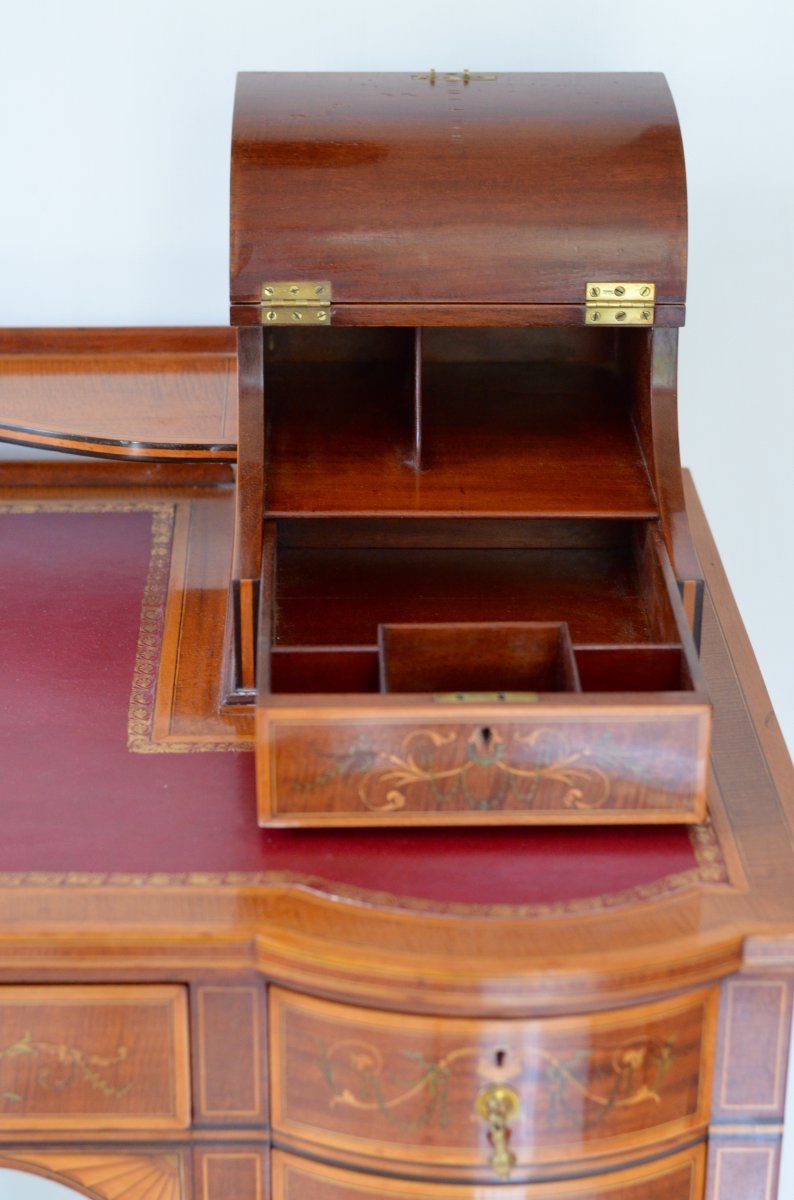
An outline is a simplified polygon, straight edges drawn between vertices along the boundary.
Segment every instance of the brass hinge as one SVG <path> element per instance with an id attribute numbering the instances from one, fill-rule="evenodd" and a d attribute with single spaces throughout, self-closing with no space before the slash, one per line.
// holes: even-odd
<path id="1" fill-rule="evenodd" d="M 590 282 L 586 285 L 585 308 L 585 324 L 597 324 L 652 325 L 654 320 L 655 284 L 646 282 Z"/>
<path id="2" fill-rule="evenodd" d="M 263 282 L 261 290 L 261 320 L 263 324 L 318 325 L 329 325 L 331 321 L 330 305 L 331 301 L 331 283 L 326 281 Z"/>

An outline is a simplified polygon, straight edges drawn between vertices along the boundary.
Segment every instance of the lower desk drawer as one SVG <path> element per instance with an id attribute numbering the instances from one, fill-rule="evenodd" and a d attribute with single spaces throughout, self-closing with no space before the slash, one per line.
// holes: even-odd
<path id="1" fill-rule="evenodd" d="M 704 1194 L 705 1152 L 702 1143 L 685 1151 L 638 1167 L 577 1180 L 516 1185 L 456 1185 L 402 1181 L 357 1173 L 303 1160 L 291 1154 L 276 1152 L 273 1157 L 273 1177 L 272 1200 L 420 1200 L 702 1200 Z"/>
<path id="2" fill-rule="evenodd" d="M 308 998 L 275 988 L 271 992 L 271 1120 L 277 1141 L 284 1147 L 355 1167 L 455 1180 L 516 1179 L 605 1169 L 635 1160 L 640 1153 L 670 1152 L 704 1134 L 708 1120 L 716 990 L 712 988 L 628 1009 L 573 1017 L 518 1020 L 450 1019 L 375 1011 Z"/>
<path id="3" fill-rule="evenodd" d="M 89 1124 L 94 1130 L 167 1129 L 186 1128 L 190 1122 L 187 1003 L 185 989 L 177 985 L 105 986 L 0 986 L 0 1131 L 84 1128 Z"/>

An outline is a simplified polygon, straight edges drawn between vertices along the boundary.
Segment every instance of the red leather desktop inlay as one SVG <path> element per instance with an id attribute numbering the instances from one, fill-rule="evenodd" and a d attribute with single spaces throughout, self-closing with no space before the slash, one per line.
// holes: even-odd
<path id="1" fill-rule="evenodd" d="M 274 873 L 310 877 L 320 888 L 327 884 L 444 904 L 557 906 L 601 896 L 600 904 L 620 904 L 639 889 L 650 895 L 676 890 L 699 876 L 702 865 L 694 848 L 703 837 L 682 827 L 314 831 L 263 831 L 256 824 L 252 752 L 137 754 L 127 748 L 127 717 L 141 613 L 141 600 L 151 555 L 152 512 L 115 511 L 110 503 L 107 511 L 0 511 L 0 797 L 4 830 L 0 845 L 0 885 L 13 874 L 97 872 L 110 883 L 114 873 L 175 876 L 208 873 L 234 884 L 234 873 Z"/>

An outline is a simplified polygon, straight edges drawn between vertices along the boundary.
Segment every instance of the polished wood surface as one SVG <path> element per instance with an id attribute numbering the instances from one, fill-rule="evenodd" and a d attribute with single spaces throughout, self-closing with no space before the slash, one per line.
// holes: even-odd
<path id="1" fill-rule="evenodd" d="M 653 528 L 610 525 L 605 547 L 572 545 L 534 547 L 510 546 L 507 532 L 495 535 L 504 545 L 470 545 L 467 522 L 448 522 L 446 547 L 404 546 L 398 523 L 362 522 L 353 535 L 336 522 L 348 544 L 336 547 L 318 522 L 315 542 L 303 522 L 267 522 L 274 549 L 263 576 L 257 711 L 257 767 L 260 823 L 282 825 L 465 824 L 701 821 L 705 812 L 710 715 L 708 699 L 664 545 Z M 564 621 L 573 643 L 569 676 L 552 679 L 526 673 L 526 647 L 519 654 L 525 673 L 517 673 L 507 646 L 522 622 Z M 400 629 L 404 646 L 417 630 L 413 666 L 390 687 L 383 667 L 383 640 L 391 626 Z M 641 647 L 661 653 L 638 695 L 629 691 L 623 667 Z M 457 629 L 460 647 L 439 664 L 442 631 Z M 659 673 L 672 651 L 680 656 L 677 672 Z M 668 689 L 653 693 L 653 677 Z M 289 545 L 296 525 L 298 546 Z M 489 652 L 485 633 L 498 648 Z"/>
<path id="2" fill-rule="evenodd" d="M 692 857 L 673 860 L 682 881 L 672 888 L 655 883 L 665 872 L 655 848 L 669 844 L 662 831 L 648 831 L 648 837 L 591 830 L 585 840 L 515 831 L 473 839 L 423 831 L 421 838 L 345 834 L 296 840 L 252 831 L 252 771 L 246 755 L 185 753 L 188 730 L 221 745 L 211 686 L 193 693 L 203 672 L 221 671 L 220 653 L 209 659 L 203 645 L 222 645 L 226 595 L 221 585 L 231 552 L 233 496 L 225 489 L 107 491 L 106 483 L 83 494 L 86 505 L 176 504 L 200 537 L 184 572 L 177 554 L 172 635 L 180 644 L 181 682 L 173 701 L 177 754 L 126 755 L 111 727 L 92 743 L 100 779 L 115 776 L 117 801 L 103 801 L 103 821 L 88 801 L 83 751 L 70 739 L 60 745 L 61 778 L 75 819 L 67 831 L 56 819 L 57 837 L 42 844 L 38 831 L 56 816 L 43 764 L 24 761 L 5 810 L 17 832 L 4 840 L 6 872 L 37 868 L 52 874 L 0 892 L 3 925 L 8 931 L 47 919 L 74 936 L 50 947 L 52 970 L 83 960 L 95 972 L 108 943 L 92 929 L 98 919 L 129 933 L 113 950 L 120 962 L 140 952 L 134 936 L 145 912 L 172 929 L 186 921 L 211 934 L 205 953 L 228 965 L 269 963 L 281 980 L 362 1003 L 398 1007 L 404 999 L 403 954 L 421 952 L 424 968 L 411 987 L 412 1005 L 422 1009 L 472 1014 L 488 995 L 503 1013 L 557 1012 L 605 1006 L 728 974 L 743 962 L 762 962 L 766 944 L 777 965 L 787 960 L 786 921 L 793 912 L 791 835 L 786 797 L 792 781 L 784 747 L 770 722 L 769 707 L 701 520 L 700 546 L 712 583 L 705 614 L 703 664 L 709 686 L 717 697 L 711 810 L 724 864 L 710 857 L 714 875 L 691 875 Z M 66 621 L 86 608 L 80 591 L 75 615 L 65 602 L 80 573 L 80 556 L 59 532 L 57 541 L 26 543 L 49 574 L 58 576 Z M 63 695 L 73 698 L 75 671 L 46 647 L 44 624 L 31 643 L 28 671 L 40 668 L 34 703 L 52 703 L 55 672 L 63 671 Z M 146 801 L 143 765 L 167 785 L 172 813 L 181 815 L 173 838 L 145 834 L 162 810 L 158 798 Z M 16 502 L 75 503 L 75 490 L 42 487 L 40 469 Z M 110 511 L 85 528 L 104 559 L 114 542 L 129 553 L 130 534 L 98 533 L 114 517 Z M 2 951 L 6 971 L 32 965 L 25 945 L 11 937 Z M 135 888 L 143 865 L 177 884 L 167 901 L 156 887 Z M 739 662 L 745 690 L 740 690 L 722 627 L 729 621 L 733 642 L 744 648 Z M 69 873 L 92 871 L 85 886 L 63 886 Z M 586 899 L 614 889 L 614 879 L 628 894 L 608 901 Z M 191 886 L 201 887 L 209 888 L 191 919 Z M 129 694 L 122 661 L 120 699 L 124 721 Z M 553 874 L 541 868 L 555 861 L 555 845 L 567 866 Z M 133 595 L 131 636 L 134 649 L 140 599 Z M 498 879 L 522 881 L 513 895 L 496 887 Z M 36 610 L 21 597 L 20 613 L 29 625 Z M 147 517 L 121 511 L 122 529 Z M 340 908 L 332 899 L 340 886 L 353 900 Z M 757 719 L 751 723 L 742 696 L 750 694 Z M 89 709 L 95 729 L 107 702 Z M 88 695 L 99 695 L 98 677 L 87 677 Z M 193 886 L 178 872 L 199 871 Z M 110 560 L 122 591 L 126 576 Z M 192 829 L 189 842 L 180 835 L 183 821 Z M 337 929 L 333 938 L 322 932 L 330 920 Z M 775 762 L 778 786 L 764 765 Z M 358 868 L 373 863 L 368 882 Z M 589 882 L 600 862 L 606 873 Z M 106 846 L 102 830 L 116 830 Z M 203 958 L 195 947 L 186 962 Z M 74 581 L 63 574 L 72 562 Z M 59 634 L 61 653 L 70 642 Z M 431 877 L 421 866 L 432 859 Z"/>
<path id="3" fill-rule="evenodd" d="M 529 366 L 517 363 L 434 363 L 425 371 L 423 383 L 422 471 L 413 468 L 410 398 L 403 395 L 392 364 L 309 363 L 268 372 L 271 423 L 268 444 L 266 507 L 272 516 L 352 514 L 508 516 L 596 516 L 647 517 L 657 515 L 657 505 L 626 408 L 618 401 L 619 379 L 589 367 Z M 487 416 L 483 410 L 483 395 L 489 396 Z"/>
<path id="4" fill-rule="evenodd" d="M 98 456 L 156 461 L 169 460 L 231 462 L 236 458 L 237 430 L 237 377 L 233 343 L 225 330 L 174 330 L 146 329 L 82 331 L 78 330 L 0 330 L 0 440 L 46 449 Z"/>
<path id="5" fill-rule="evenodd" d="M 187 1056 L 187 997 L 184 989 L 176 986 L 60 986 L 52 987 L 0 986 L 0 1139 L 10 1130 L 76 1130 L 91 1125 L 95 1130 L 180 1129 L 190 1124 L 190 1086 Z"/>
<path id="6" fill-rule="evenodd" d="M 249 979 L 196 982 L 191 989 L 192 1027 L 194 1038 L 193 1060 L 196 1083 L 194 1090 L 194 1123 L 212 1128 L 250 1126 L 263 1127 L 266 1123 L 268 1104 L 266 1038 L 265 990 L 260 980 Z"/>
<path id="7" fill-rule="evenodd" d="M 715 558 L 712 544 L 705 540 L 702 523 L 700 547 L 711 583 L 704 624 L 704 668 L 717 701 L 718 736 L 715 743 L 715 766 L 722 785 L 713 795 L 712 812 L 718 821 L 729 870 L 728 880 L 718 884 L 691 881 L 685 890 L 658 895 L 640 890 L 617 907 L 576 905 L 561 913 L 548 908 L 511 914 L 509 904 L 483 911 L 472 905 L 445 910 L 432 902 L 413 907 L 394 894 L 378 896 L 371 888 L 349 892 L 337 882 L 335 899 L 301 872 L 273 878 L 194 873 L 190 882 L 165 872 L 160 878 L 118 873 L 115 882 L 93 874 L 76 875 L 70 885 L 63 872 L 1 878 L 0 901 L 3 909 L 2 966 L 7 981 L 49 980 L 51 986 L 66 978 L 101 981 L 125 978 L 134 992 L 144 979 L 193 979 L 191 1033 L 194 1046 L 192 1154 L 192 1175 L 177 1143 L 154 1157 L 184 1164 L 178 1196 L 216 1200 L 227 1186 L 239 1187 L 246 1200 L 263 1200 L 268 1177 L 261 1155 L 245 1139 L 246 1130 L 263 1129 L 264 1088 L 257 1094 L 254 1080 L 266 1076 L 264 1026 L 255 1016 L 260 989 L 244 972 L 255 964 L 265 977 L 298 992 L 330 993 L 345 1001 L 344 1016 L 360 1015 L 367 1028 L 383 1028 L 388 1013 L 420 1012 L 429 1010 L 444 1027 L 451 1013 L 467 1014 L 476 1027 L 505 1028 L 504 1018 L 512 1014 L 523 1030 L 529 1012 L 546 1013 L 558 1020 L 560 1009 L 567 1009 L 572 1030 L 587 1023 L 581 1015 L 588 1007 L 600 1009 L 598 1020 L 619 1029 L 631 1022 L 631 1010 L 608 1011 L 648 995 L 664 1010 L 686 1002 L 686 998 L 662 998 L 681 986 L 692 989 L 711 979 L 733 974 L 744 962 L 746 970 L 756 970 L 771 955 L 777 977 L 758 980 L 777 984 L 757 992 L 744 990 L 720 1003 L 724 1018 L 720 1027 L 719 1072 L 715 1086 L 715 1103 L 741 1104 L 726 1126 L 720 1109 L 714 1108 L 714 1162 L 720 1165 L 719 1187 L 728 1187 L 730 1162 L 743 1153 L 743 1177 L 752 1189 L 764 1174 L 764 1187 L 774 1187 L 775 1137 L 779 1138 L 779 1110 L 753 1110 L 776 1100 L 758 1091 L 763 1080 L 778 1077 L 772 1092 L 781 1088 L 780 1065 L 774 1067 L 770 1058 L 785 1041 L 787 1023 L 779 1030 L 772 1027 L 773 1010 L 788 1022 L 787 988 L 779 985 L 781 967 L 794 925 L 794 904 L 784 882 L 790 880 L 791 842 L 775 825 L 775 812 L 784 813 L 779 795 L 763 777 L 763 760 L 751 748 L 756 736 L 742 712 L 742 692 L 736 691 L 735 669 L 722 640 L 722 621 L 736 623 Z M 186 554 L 187 575 L 181 559 L 190 544 L 189 536 L 175 560 L 177 588 L 173 596 L 188 623 L 196 622 L 199 609 L 204 613 L 192 627 L 211 642 L 222 638 L 225 595 L 222 588 L 202 589 L 200 579 L 223 579 L 222 563 L 230 561 L 233 499 L 228 490 L 211 485 L 190 489 L 122 486 L 113 496 L 105 479 L 82 493 L 84 505 L 106 508 L 93 521 L 113 520 L 113 503 L 128 509 L 123 521 L 141 520 L 140 512 L 129 511 L 129 503 L 174 506 L 191 514 L 184 531 L 194 530 L 206 552 Z M 9 1130 L 10 1146 L 6 1160 L 53 1172 L 56 1177 L 83 1182 L 89 1169 L 98 1182 L 95 1192 L 102 1195 L 102 1181 L 118 1159 L 119 1149 L 103 1142 L 102 1130 L 94 1132 L 91 1148 L 85 1146 L 83 1130 L 58 1129 L 58 1150 L 19 1145 L 21 1137 L 43 1136 L 32 1131 Z M 58 487 L 59 468 L 51 471 L 52 487 L 42 487 L 42 468 L 29 471 L 30 487 L 12 492 L 28 521 L 39 521 L 30 504 L 62 505 L 61 522 L 80 519 L 80 505 L 75 488 Z M 780 744 L 771 728 L 758 677 L 741 639 L 737 667 L 756 699 L 753 711 L 785 796 L 790 787 Z M 443 1188 L 466 1197 L 466 1188 L 483 1190 L 484 1184 L 431 1182 L 427 1179 L 388 1184 L 396 1196 Z M 754 1122 L 755 1135 L 768 1139 L 753 1157 L 732 1130 L 736 1112 Z M 528 1195 L 565 1195 L 574 1182 L 554 1178 L 514 1184 Z M 152 1157 L 134 1148 L 125 1152 L 130 1161 L 130 1189 L 139 1177 L 154 1180 Z M 374 1184 L 363 1175 L 340 1171 L 342 1184 L 354 1198 L 358 1190 L 381 1187 L 382 1177 Z M 311 1166 L 305 1159 L 301 1170 L 309 1172 L 309 1183 L 296 1181 L 314 1197 L 327 1182 L 313 1178 L 313 1172 L 333 1172 L 340 1168 Z M 685 1176 L 664 1175 L 670 1160 L 665 1156 L 655 1160 L 659 1179 L 681 1191 Z M 304 844 L 305 867 L 317 871 L 319 849 L 314 842 Z M 648 1196 L 646 1167 L 629 1167 L 644 1189 L 637 1194 Z M 59 853 L 74 861 L 77 827 Z M 115 832 L 101 858 L 110 867 L 118 837 Z M 522 872 L 531 872 L 531 844 L 522 846 Z M 354 856 L 374 853 L 374 841 L 351 848 Z M 113 827 L 98 822 L 90 836 L 94 840 Z M 635 835 L 625 851 L 631 857 L 642 851 Z M 58 670 L 56 659 L 48 662 L 51 689 Z M 301 1054 L 311 1053 L 314 1043 L 304 1038 L 299 1045 Z M 581 1183 L 582 1195 L 592 1194 L 592 1177 Z M 205 791 L 211 777 L 209 760 L 202 771 Z M 196 638 L 177 634 L 173 634 L 197 650 Z M 161 778 L 168 754 L 157 768 L 157 756 L 150 760 Z M 758 1035 L 748 1042 L 745 1030 L 748 1020 Z M 149 859 L 163 834 L 161 829 L 147 852 Z M 390 1074 L 403 1077 L 412 1059 Z M 109 1129 L 103 1138 L 118 1140 L 123 1134 Z M 600 1183 L 611 1183 L 614 1171 L 597 1177 Z M 687 1035 L 676 1048 L 696 1047 Z M 201 727 L 201 708 L 193 716 L 195 730 Z M 48 563 L 52 571 L 62 570 L 57 557 Z M 480 863 L 486 848 L 480 835 L 478 852 Z M 62 760 L 61 771 L 69 773 L 68 756 Z M 201 514 L 218 514 L 209 525 Z M 397 844 L 392 841 L 389 854 L 400 853 Z M 198 680 L 200 653 L 192 674 Z M 218 1049 L 219 1037 L 232 1053 Z M 743 1035 L 736 1046 L 737 1020 Z M 630 1115 L 642 1117 L 642 1103 Z M 62 576 L 61 604 L 67 599 Z M 412 1020 L 398 1036 L 407 1037 Z M 708 1081 L 711 1071 L 705 1066 L 702 1078 Z M 554 1172 L 553 1164 L 545 1163 L 542 1170 Z M 311 1095 L 314 1103 L 319 1103 L 319 1089 Z M 443 1167 L 448 1179 L 454 1163 Z M 141 479 L 145 481 L 148 468 L 141 466 Z M 757 1199 L 749 1190 L 742 1200 Z M 121 539 L 128 554 L 130 538 Z M 422 857 L 430 862 L 429 844 Z M 182 690 L 182 704 L 191 692 Z M 112 770 L 107 778 L 121 779 Z M 493 1054 L 506 1047 L 493 1045 Z M 217 563 L 206 575 L 212 558 Z M 207 793 L 213 806 L 219 800 Z M 105 553 L 101 540 L 96 552 Z M 597 1071 L 611 1069 L 605 1062 Z M 754 1065 L 748 1072 L 747 1055 Z M 441 866 L 434 857 L 434 872 Z M 102 810 L 108 815 L 107 797 Z M 28 540 L 34 554 L 36 542 Z M 272 862 L 273 848 L 266 850 Z"/>
<path id="8" fill-rule="evenodd" d="M 551 1183 L 450 1185 L 400 1181 L 383 1176 L 368 1178 L 318 1162 L 310 1162 L 279 1150 L 273 1156 L 273 1200 L 421 1200 L 704 1200 L 704 1149 L 699 1145 L 665 1159 L 660 1159 L 636 1168 L 582 1179 Z M 743 1193 L 743 1200 L 748 1200 L 749 1193 Z"/>
<path id="9" fill-rule="evenodd" d="M 191 1197 L 189 1161 L 183 1150 L 166 1148 L 152 1149 L 132 1147 L 122 1150 L 87 1148 L 76 1152 L 70 1148 L 48 1149 L 21 1147 L 8 1150 L 0 1148 L 0 1166 L 29 1172 L 57 1182 L 70 1191 L 104 1200 L 150 1200 L 154 1195 L 159 1200 L 187 1200 Z M 3 1188 L 14 1185 L 1 1177 Z M 255 1200 L 266 1200 L 262 1194 Z"/>
<path id="10" fill-rule="evenodd" d="M 231 294 L 235 322 L 241 305 L 258 304 L 263 281 L 330 279 L 335 321 L 348 305 L 435 305 L 474 304 L 571 306 L 581 323 L 585 284 L 591 280 L 652 280 L 660 309 L 684 302 L 686 215 L 683 155 L 674 107 L 664 77 L 656 74 L 502 74 L 489 78 L 406 73 L 242 73 L 238 78 L 232 151 Z M 295 197 L 316 201 L 296 220 Z M 564 323 L 555 311 L 548 324 Z M 411 313 L 407 324 L 424 324 Z M 376 323 L 386 324 L 381 307 Z"/>
<path id="11" fill-rule="evenodd" d="M 519 1096 L 518 1110 L 509 1122 L 510 1180 L 520 1180 L 557 1163 L 573 1173 L 631 1161 L 642 1147 L 672 1150 L 706 1131 L 710 1108 L 709 1083 L 715 1031 L 716 993 L 713 989 L 642 1007 L 594 1016 L 525 1022 L 448 1020 L 366 1010 L 303 997 L 274 988 L 270 992 L 272 1124 L 280 1144 L 371 1170 L 386 1169 L 395 1174 L 431 1174 L 446 1178 L 497 1178 L 488 1124 L 477 1111 L 478 1096 L 492 1085 L 509 1085 Z"/>
<path id="12" fill-rule="evenodd" d="M 417 831 L 255 831 L 249 711 L 217 708 L 227 661 L 224 640 L 235 501 L 228 479 L 211 468 L 86 463 L 8 468 L 2 503 L 4 648 L 4 838 L 0 847 L 0 967 L 5 989 L 22 989 L 30 1014 L 52 1021 L 53 1000 L 75 987 L 93 996 L 113 988 L 130 998 L 129 1030 L 149 987 L 189 996 L 190 1104 L 181 1126 L 163 1127 L 148 1109 L 141 1126 L 59 1124 L 34 1110 L 38 1083 L 26 1053 L 1 1060 L 35 1118 L 27 1129 L 0 1122 L 0 1165 L 32 1170 L 111 1200 L 207 1200 L 324 1197 L 491 1197 L 704 1200 L 704 1137 L 708 1140 L 709 1200 L 764 1200 L 775 1195 L 794 969 L 792 769 L 702 516 L 690 489 L 688 505 L 706 578 L 702 662 L 715 716 L 709 822 L 686 829 Z M 574 1064 L 571 1073 L 598 1095 L 621 1061 L 632 1068 L 637 1104 L 622 1105 L 624 1076 L 607 1117 L 578 1127 L 579 1176 L 555 1139 L 551 1110 L 529 1064 L 515 1079 L 524 1108 L 537 1098 L 532 1136 L 524 1117 L 507 1126 L 507 1143 L 528 1166 L 506 1183 L 487 1166 L 495 1147 L 480 1124 L 457 1119 L 482 1085 L 480 1065 L 499 1072 L 535 1045 Z M 474 1072 L 448 1076 L 449 1122 L 428 1136 L 415 1127 L 424 1108 L 374 1131 L 395 1152 L 393 1168 L 376 1148 L 353 1151 L 338 1128 L 370 1087 L 363 1049 L 330 1071 L 337 1093 L 320 1070 L 315 1089 L 310 1074 L 326 1030 L 377 1037 L 386 1106 L 464 1030 Z M 670 682 L 685 669 L 674 645 L 650 640 L 679 627 L 655 587 L 633 591 L 643 635 L 632 667 L 616 646 L 579 652 L 583 688 L 598 683 L 602 653 L 621 653 L 621 670 Z M 416 527 L 382 521 L 380 547 L 371 547 L 360 517 L 327 526 L 343 554 L 416 551 Z M 267 989 L 301 1011 L 286 1058 L 263 1009 Z M 559 521 L 525 530 L 521 551 L 568 553 L 584 526 L 561 545 Z M 86 1052 L 108 1060 L 134 1037 L 105 1045 L 108 1018 L 102 1004 L 77 1032 L 98 1040 Z M 284 674 L 312 671 L 312 644 L 275 645 L 273 667 Z M 288 553 L 320 554 L 323 530 L 302 516 L 288 529 Z M 589 521 L 585 554 L 627 560 L 614 531 Z M 147 1036 L 139 1085 L 153 1088 L 173 1055 Z M 66 1027 L 29 1031 L 59 1049 L 52 1084 L 70 1075 Z M 636 1035 L 669 1043 L 671 1061 L 658 1079 L 649 1053 L 632 1042 Z M 450 549 L 447 518 L 422 525 L 422 550 Z M 32 711 L 46 724 L 48 756 L 28 754 Z M 461 555 L 490 543 L 491 529 L 475 521 Z M 377 642 L 358 642 L 362 679 L 377 660 Z M 610 1058 L 613 1032 L 631 1038 L 628 1059 Z M 284 1096 L 297 1131 L 270 1134 L 267 1121 L 285 1126 Z M 301 1155 L 275 1150 L 271 1176 L 266 1143 L 280 1138 Z M 444 1138 L 453 1143 L 448 1161 L 430 1163 Z M 500 536 L 516 550 L 516 527 L 507 520 Z M 669 1128 L 660 1123 L 667 1103 L 678 1113 Z M 31 1003 L 31 989 L 46 988 L 45 1004 Z M 61 1096 L 77 1096 L 77 1071 Z M 28 1030 L 9 1027 L 14 1046 Z"/>

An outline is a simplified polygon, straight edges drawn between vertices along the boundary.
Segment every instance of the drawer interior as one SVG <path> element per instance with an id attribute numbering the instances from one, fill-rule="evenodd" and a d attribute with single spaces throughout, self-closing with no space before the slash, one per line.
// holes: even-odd
<path id="1" fill-rule="evenodd" d="M 622 521 L 368 520 L 281 519 L 268 522 L 270 568 L 264 578 L 259 672 L 271 693 L 344 694 L 447 692 L 459 688 L 485 691 L 614 692 L 688 692 L 700 686 L 699 670 L 662 540 L 652 524 Z M 550 625 L 568 649 L 545 669 L 535 664 Z M 383 664 L 387 641 L 399 669 L 390 672 Z M 529 625 L 542 630 L 530 636 Z"/>

